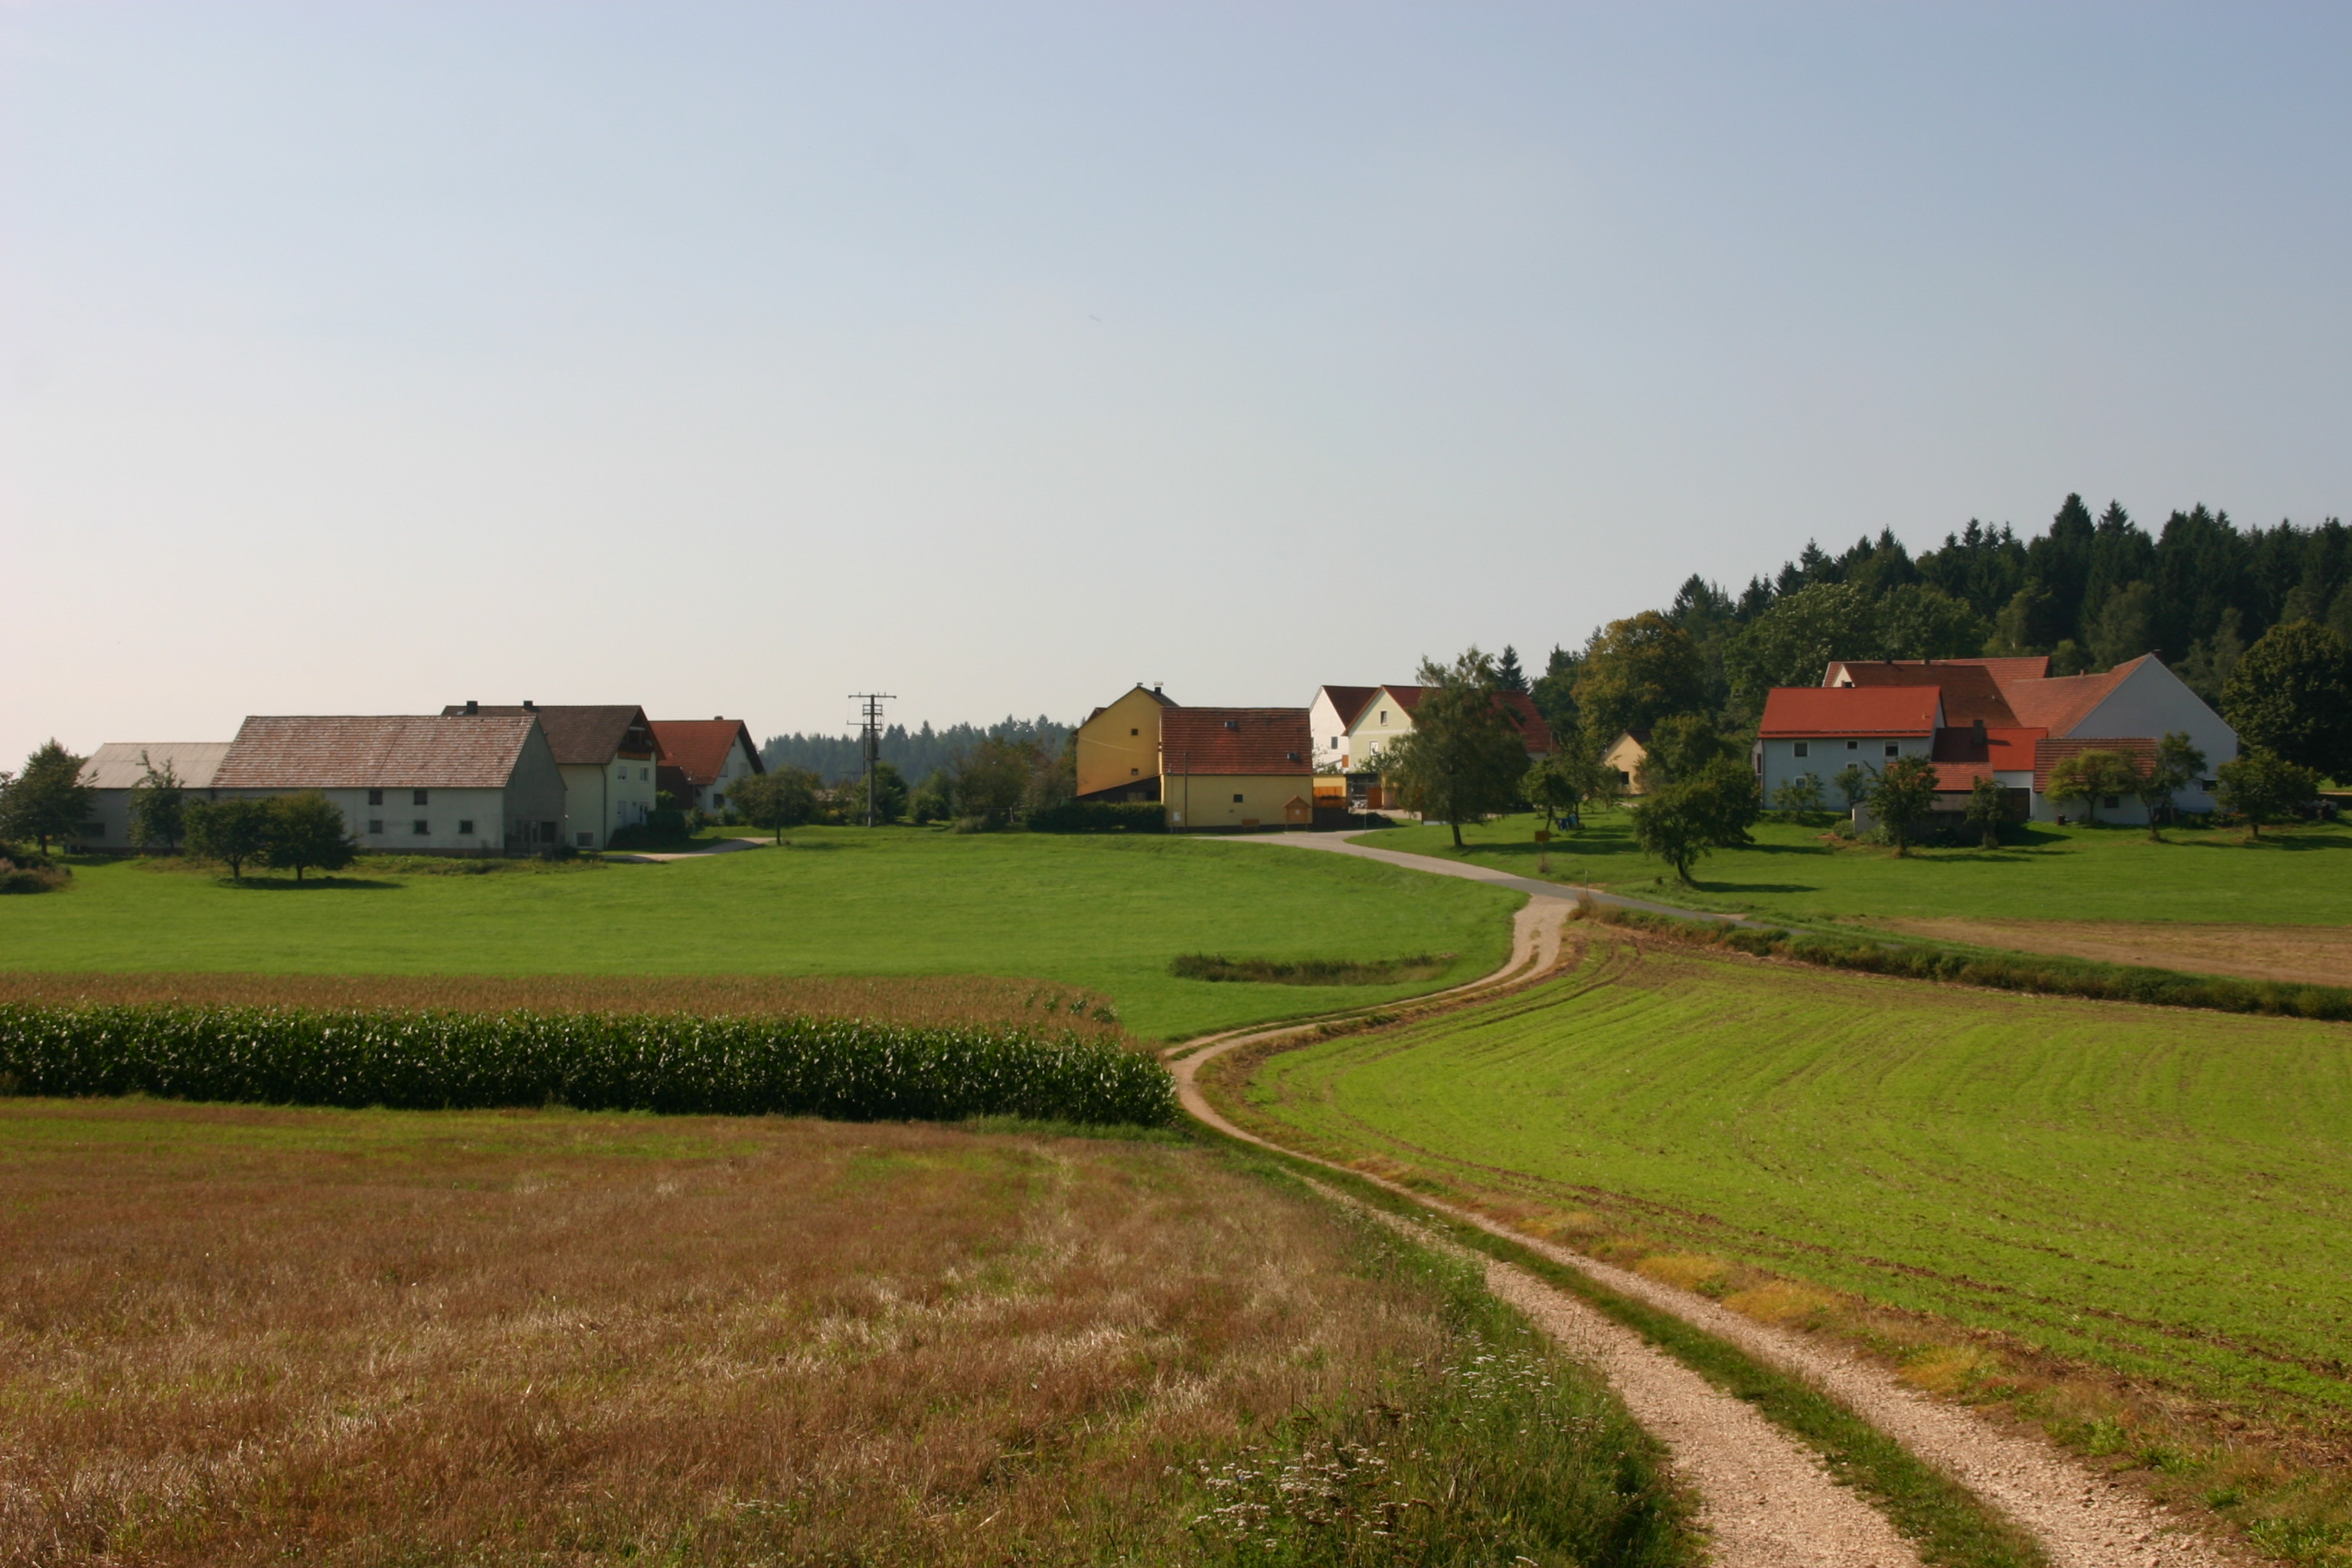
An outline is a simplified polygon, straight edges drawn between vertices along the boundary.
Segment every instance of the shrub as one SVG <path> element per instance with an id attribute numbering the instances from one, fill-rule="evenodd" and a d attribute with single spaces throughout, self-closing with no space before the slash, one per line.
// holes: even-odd
<path id="1" fill-rule="evenodd" d="M 1423 953 L 1395 959 L 1281 961 L 1194 953 L 1179 956 L 1169 963 L 1171 977 L 1214 982 L 1249 982 L 1310 985 L 1358 985 L 1433 979 L 1443 973 L 1454 956 Z"/>
<path id="2" fill-rule="evenodd" d="M 173 1099 L 406 1109 L 489 1108 L 561 1103 L 582 1109 L 712 1114 L 807 1114 L 842 1120 L 953 1120 L 995 1114 L 1076 1122 L 1167 1125 L 1177 1117 L 1172 1079 L 1156 1059 L 1111 1041 L 1016 1027 L 921 1027 L 855 1019 L 719 1017 L 597 1014 L 410 1012 L 249 1007 L 0 1004 L 0 1070 L 22 1093 L 43 1095 L 147 1094 Z"/>
<path id="3" fill-rule="evenodd" d="M 28 894 L 58 890 L 70 881 L 71 871 L 66 867 L 37 858 L 30 864 L 23 863 L 6 854 L 0 854 L 0 894 Z"/>
<path id="4" fill-rule="evenodd" d="M 691 837 L 686 813 L 674 807 L 656 807 L 642 823 L 624 826 L 613 831 L 607 846 L 615 850 L 642 848 L 683 843 Z"/>
<path id="5" fill-rule="evenodd" d="M 1027 825 L 1034 831 L 1061 833 L 1091 833 L 1121 832 L 1158 833 L 1165 831 L 1165 813 L 1160 804 L 1150 802 L 1070 802 L 1037 809 L 1029 815 Z"/>

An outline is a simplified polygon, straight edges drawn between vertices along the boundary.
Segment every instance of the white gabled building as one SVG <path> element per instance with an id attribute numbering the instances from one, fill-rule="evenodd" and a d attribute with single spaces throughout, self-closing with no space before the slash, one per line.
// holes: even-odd
<path id="1" fill-rule="evenodd" d="M 361 848 L 373 852 L 475 855 L 544 852 L 564 843 L 565 783 L 536 714 L 514 716 L 248 716 L 211 777 L 214 798 L 268 797 L 316 790 L 340 809 Z"/>
<path id="2" fill-rule="evenodd" d="M 651 724 L 638 705 L 541 705 L 527 700 L 517 706 L 488 706 L 472 700 L 443 709 L 443 717 L 537 717 L 564 780 L 566 804 L 561 841 L 580 849 L 604 849 L 615 829 L 645 822 L 656 805 L 659 769 L 665 759 Z"/>
<path id="3" fill-rule="evenodd" d="M 213 776 L 229 748 L 230 742 L 110 742 L 101 745 L 84 765 L 79 782 L 97 791 L 91 816 L 76 837 L 79 843 L 92 848 L 122 849 L 132 847 L 130 806 L 131 791 L 142 782 L 151 764 L 159 770 L 168 766 L 179 782 L 184 801 L 210 799 Z"/>

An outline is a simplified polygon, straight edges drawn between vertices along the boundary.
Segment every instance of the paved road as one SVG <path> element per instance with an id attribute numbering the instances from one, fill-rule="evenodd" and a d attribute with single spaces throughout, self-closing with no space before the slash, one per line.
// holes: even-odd
<path id="1" fill-rule="evenodd" d="M 1596 888 L 1519 877 L 1488 868 L 1363 844 L 1333 833 L 1286 832 L 1236 836 L 1237 842 L 1265 844 L 1346 854 L 1437 875 L 1450 876 L 1505 887 L 1536 897 L 1569 900 L 1588 900 L 1591 903 L 1694 920 L 1711 921 L 1761 929 L 1768 924 L 1749 918 L 1693 910 L 1613 894 Z M 1769 923 L 1775 929 L 1796 929 L 1777 921 Z"/>

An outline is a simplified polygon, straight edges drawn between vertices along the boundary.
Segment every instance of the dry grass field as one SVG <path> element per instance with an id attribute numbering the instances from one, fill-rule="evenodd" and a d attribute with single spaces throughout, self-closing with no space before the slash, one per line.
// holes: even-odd
<path id="1" fill-rule="evenodd" d="M 0 1563 L 176 1563 L 301 1560 L 344 1563 L 1480 1561 L 1497 1540 L 1540 1563 L 1684 1561 L 1678 1514 L 1646 1442 L 1607 1397 L 1516 1328 L 1315 1199 L 1200 1146 L 892 1125 L 565 1114 L 346 1112 L 0 1100 Z M 1339 1521 L 1286 1516 L 1288 1478 L 1392 1450 L 1395 1486 L 1448 1501 L 1414 1510 L 1362 1466 Z M 1480 1405 L 1459 1376 L 1497 1352 L 1529 1372 Z"/>
<path id="2" fill-rule="evenodd" d="M 369 975 L 178 973 L 0 973 L 0 1003 L 213 1005 L 494 1012 L 520 1010 L 551 1013 L 684 1014 L 700 1016 L 805 1016 L 856 1018 L 920 1026 L 1045 1024 L 1090 1035 L 1119 1033 L 1108 999 L 1077 987 L 1045 981 L 977 975 L 851 977 L 759 975 Z"/>
<path id="3" fill-rule="evenodd" d="M 1902 934 L 1974 946 L 2019 950 L 2191 973 L 2335 986 L 2352 985 L 2352 926 L 2252 925 L 1964 918 L 1893 920 L 1882 923 Z"/>

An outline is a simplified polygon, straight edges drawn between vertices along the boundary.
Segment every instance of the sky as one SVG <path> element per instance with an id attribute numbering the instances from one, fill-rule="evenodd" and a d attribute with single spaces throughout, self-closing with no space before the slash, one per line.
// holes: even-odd
<path id="1" fill-rule="evenodd" d="M 447 701 L 640 702 L 656 717 L 744 717 L 757 734 L 845 727 L 851 692 L 885 691 L 906 723 L 1083 713 L 1140 679 L 1189 704 L 1305 705 L 1318 684 L 1408 680 L 1421 658 L 1515 644 L 1529 665 L 1703 574 L 1734 587 L 1801 551 L 1888 528 L 1918 550 L 1974 518 L 2038 531 L 2069 490 L 2148 521 L 2201 500 L 2252 524 L 2352 512 L 2352 120 L 2340 112 L 2352 8 L 2132 5 L 1021 4 L 0 3 L 0 767 L 41 743 L 227 739 L 246 713 L 433 711 Z"/>

